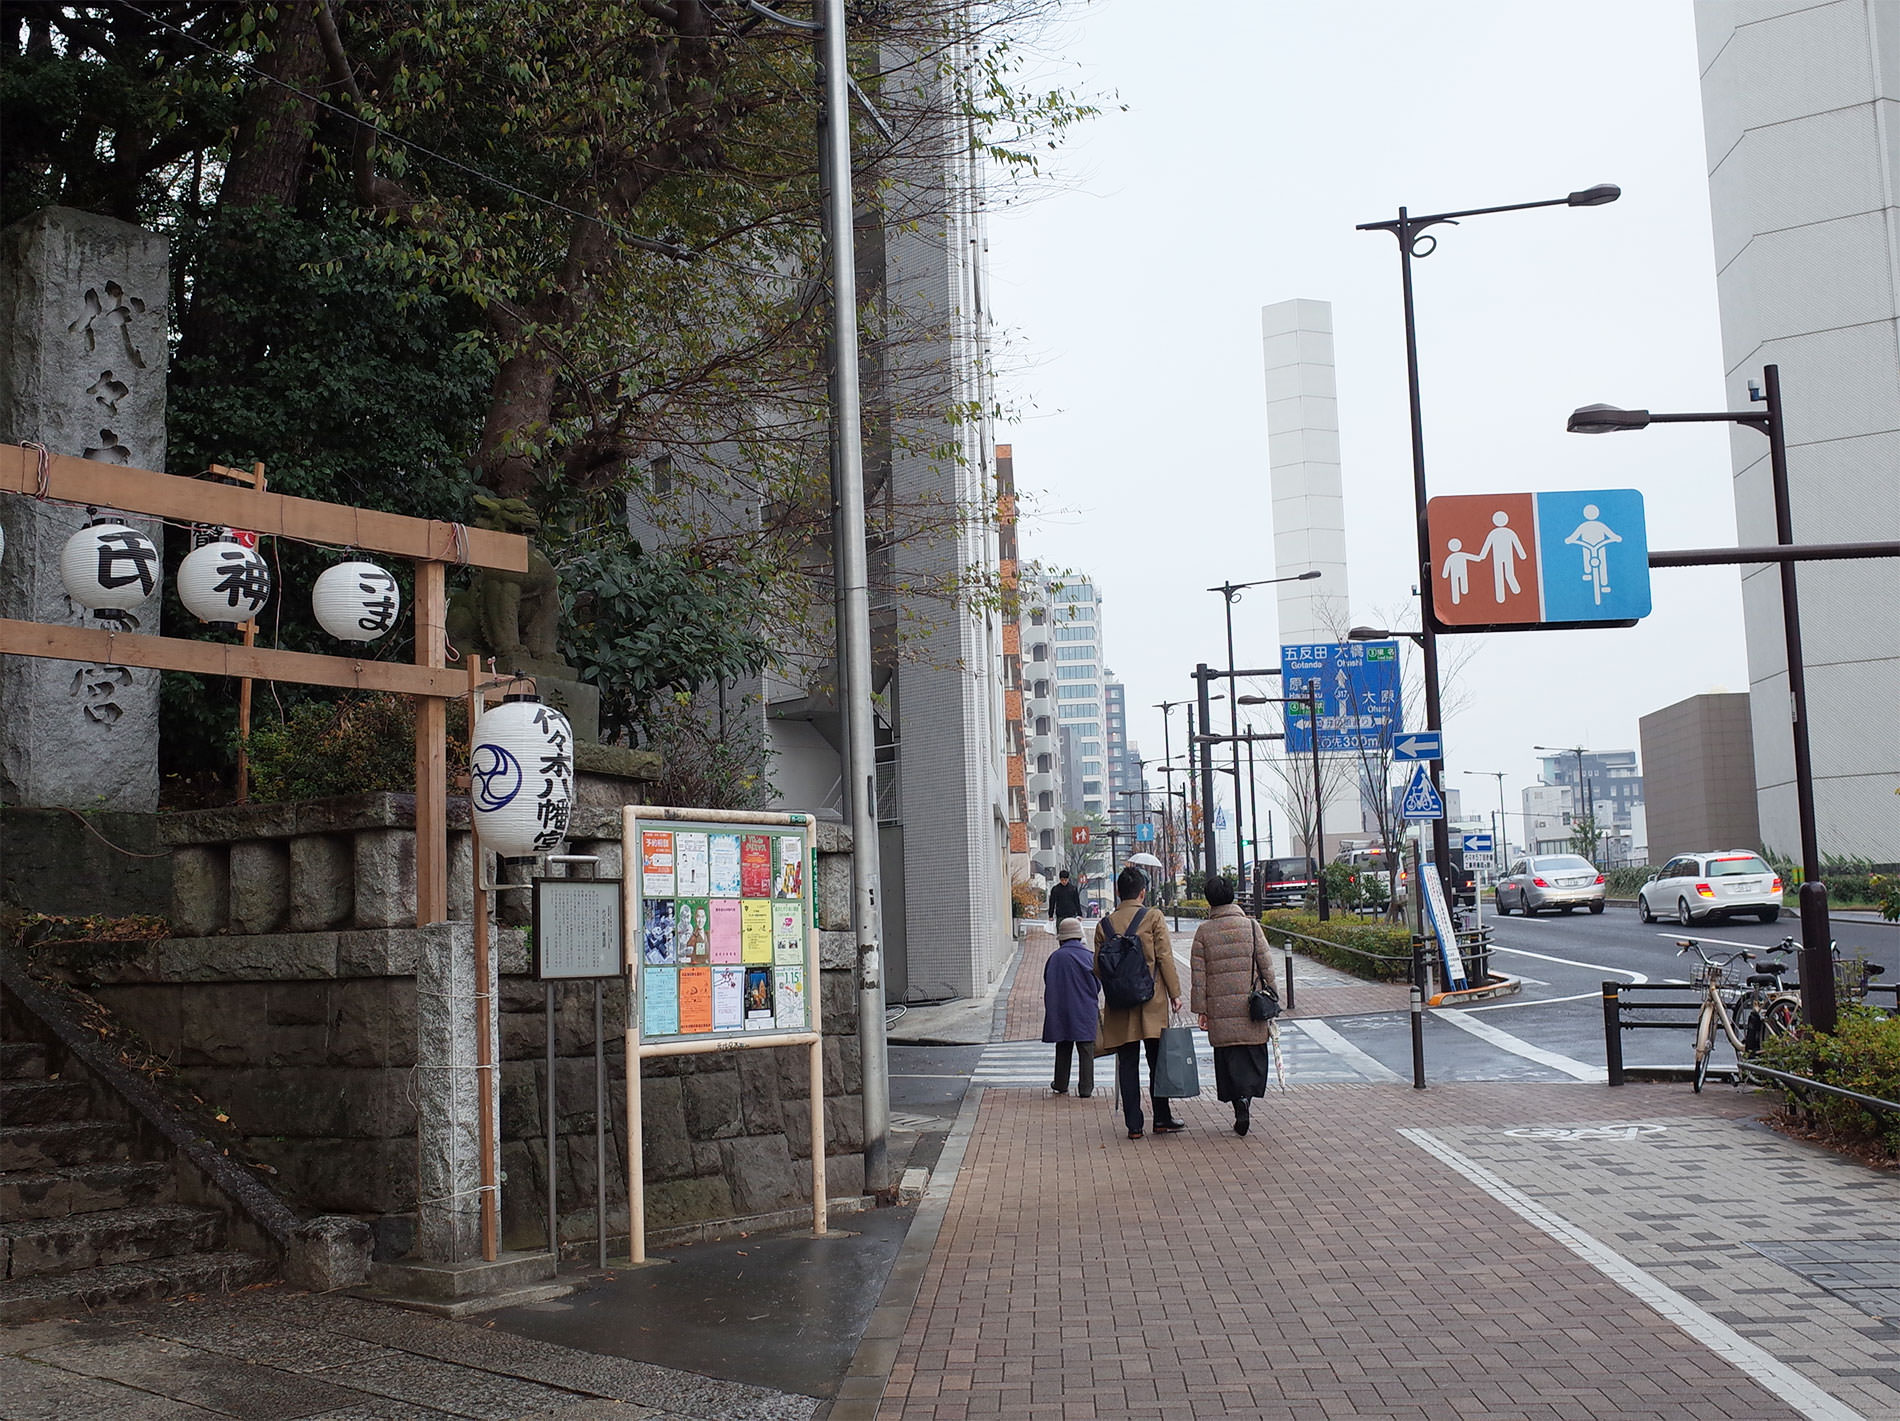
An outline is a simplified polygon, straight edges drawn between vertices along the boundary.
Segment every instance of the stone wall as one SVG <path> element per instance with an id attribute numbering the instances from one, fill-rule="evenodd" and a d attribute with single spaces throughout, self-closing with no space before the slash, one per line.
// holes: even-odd
<path id="1" fill-rule="evenodd" d="M 381 1259 L 406 1255 L 415 1240 L 419 1176 L 417 963 L 446 959 L 444 935 L 467 939 L 466 922 L 413 928 L 413 800 L 397 794 L 162 816 L 175 861 L 176 922 L 199 932 L 152 943 L 63 948 L 52 960 L 179 1069 L 196 1091 L 241 1127 L 253 1156 L 277 1170 L 275 1185 L 300 1210 L 370 1217 Z M 808 1051 L 786 1047 L 647 1062 L 643 1117 L 649 1230 L 755 1215 L 810 1202 Z M 503 1230 L 508 1246 L 538 1247 L 546 1236 L 545 987 L 532 978 L 525 931 L 497 924 Z M 821 933 L 828 1189 L 835 1198 L 862 1194 L 861 1100 L 850 913 L 848 830 L 821 823 L 816 891 Z M 556 987 L 557 1164 L 564 1239 L 592 1238 L 595 1169 L 592 987 L 583 983 Z M 626 1233 L 623 1050 L 627 989 L 611 982 L 604 996 L 608 1093 L 608 1232 Z M 570 852 L 601 856 L 601 876 L 619 875 L 618 814 L 578 812 Z M 469 902 L 467 832 L 457 827 L 452 913 L 466 918 Z M 450 824 L 466 826 L 465 805 Z"/>

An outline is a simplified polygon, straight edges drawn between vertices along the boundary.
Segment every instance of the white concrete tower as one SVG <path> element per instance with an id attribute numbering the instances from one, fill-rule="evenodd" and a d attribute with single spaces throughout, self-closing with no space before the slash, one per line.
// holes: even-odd
<path id="1" fill-rule="evenodd" d="M 1787 432 L 1793 532 L 1796 543 L 1898 539 L 1900 523 L 1900 250 L 1900 5 L 1864 0 L 1755 0 L 1747 5 L 1698 1 L 1696 16 L 1728 408 L 1748 407 L 1747 382 L 1768 362 L 1779 366 Z M 1817 820 L 1822 853 L 1900 861 L 1900 726 L 1900 569 L 1892 560 L 1804 563 L 1798 573 Z M 1751 566 L 1742 582 L 1761 836 L 1770 849 L 1796 855 L 1799 845 L 1778 572 Z M 1775 541 L 1767 440 L 1738 429 L 1731 437 L 1738 532 L 1744 546 Z"/>
<path id="2" fill-rule="evenodd" d="M 1275 561 L 1272 573 L 1281 576 L 1317 568 L 1324 576 L 1314 581 L 1282 584 L 1277 588 L 1280 642 L 1284 643 L 1342 640 L 1349 625 L 1345 523 L 1335 382 L 1331 305 L 1323 300 L 1293 299 L 1261 308 Z"/>

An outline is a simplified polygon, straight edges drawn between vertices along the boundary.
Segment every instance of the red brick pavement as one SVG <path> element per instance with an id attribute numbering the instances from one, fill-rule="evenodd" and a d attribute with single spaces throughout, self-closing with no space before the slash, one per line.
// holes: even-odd
<path id="1" fill-rule="evenodd" d="M 1006 1011 L 1004 1040 L 1041 1040 L 1044 1005 L 1044 968 L 1048 958 L 1058 945 L 1056 937 L 1048 929 L 1032 928 L 1026 931 L 1019 948 L 1018 964 Z"/>
<path id="2" fill-rule="evenodd" d="M 1413 1090 L 1385 1085 L 1315 1087 L 1257 1102 L 1254 1134 L 1240 1140 L 1227 1129 L 1228 1109 L 1207 1098 L 1179 1103 L 1191 1128 L 1182 1135 L 1127 1141 L 1114 1114 L 1070 1099 L 1017 1091 L 987 1091 L 879 1410 L 885 1421 L 959 1421 L 979 1417 L 1134 1419 L 1239 1417 L 1456 1418 L 1460 1421 L 1682 1421 L 1687 1418 L 1778 1420 L 1798 1413 L 1554 1241 L 1397 1133 L 1398 1129 L 1623 1120 L 1691 1111 L 1710 1119 L 1752 1114 L 1745 1096 L 1686 1097 L 1680 1086 L 1631 1086 L 1607 1096 L 1567 1086 L 1496 1085 Z"/>

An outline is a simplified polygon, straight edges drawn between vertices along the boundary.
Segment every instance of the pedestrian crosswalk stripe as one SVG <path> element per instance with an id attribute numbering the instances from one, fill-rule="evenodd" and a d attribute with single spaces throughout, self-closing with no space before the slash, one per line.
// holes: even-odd
<path id="1" fill-rule="evenodd" d="M 1396 1075 L 1322 1023 L 1281 1020 L 1279 1034 L 1287 1085 L 1354 1083 L 1394 1080 Z M 1055 1046 L 1038 1041 L 1009 1041 L 989 1043 L 971 1077 L 972 1084 L 995 1088 L 1049 1088 L 1053 1081 Z M 1204 1092 L 1211 1095 L 1213 1086 L 1213 1051 L 1205 1035 L 1195 1033 L 1196 1055 Z M 1097 1088 L 1112 1094 L 1113 1060 L 1105 1057 L 1096 1061 Z M 1101 1079 L 1105 1071 L 1112 1077 L 1106 1083 Z"/>

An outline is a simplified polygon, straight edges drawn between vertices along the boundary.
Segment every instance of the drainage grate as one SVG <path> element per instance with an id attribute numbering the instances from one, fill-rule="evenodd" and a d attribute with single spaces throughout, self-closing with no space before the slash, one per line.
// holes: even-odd
<path id="1" fill-rule="evenodd" d="M 1888 1239 L 1840 1239 L 1824 1241 L 1750 1243 L 1752 1249 L 1870 1316 L 1891 1324 L 1900 1324 L 1900 1240 Z"/>

